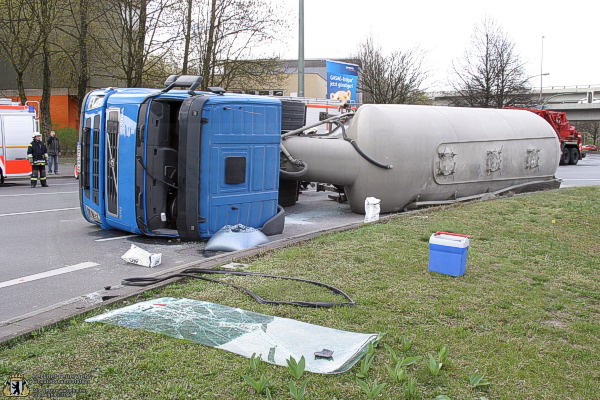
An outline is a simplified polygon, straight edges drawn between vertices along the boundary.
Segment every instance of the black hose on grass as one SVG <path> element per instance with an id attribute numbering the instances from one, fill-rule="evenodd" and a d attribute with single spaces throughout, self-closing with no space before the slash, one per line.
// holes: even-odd
<path id="1" fill-rule="evenodd" d="M 252 272 L 219 270 L 196 268 L 188 268 L 179 273 L 166 276 L 161 278 L 153 277 L 141 277 L 127 278 L 122 280 L 122 284 L 126 286 L 136 286 L 141 287 L 153 285 L 168 280 L 175 278 L 191 278 L 198 279 L 229 286 L 239 290 L 247 294 L 260 304 L 275 305 L 290 305 L 302 307 L 323 308 L 327 308 L 343 306 L 355 306 L 355 301 L 339 288 L 320 282 L 305 279 L 282 276 L 271 275 Z M 348 301 L 343 303 L 319 302 L 293 301 L 282 301 L 266 300 L 253 292 L 245 288 L 224 281 L 208 278 L 201 275 L 224 275 L 247 276 L 255 276 L 265 278 L 291 280 L 310 284 L 328 289 L 344 298 Z"/>

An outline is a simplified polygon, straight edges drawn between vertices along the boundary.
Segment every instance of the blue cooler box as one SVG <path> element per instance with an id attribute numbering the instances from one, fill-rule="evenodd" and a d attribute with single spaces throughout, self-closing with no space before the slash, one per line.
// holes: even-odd
<path id="1" fill-rule="evenodd" d="M 469 244 L 469 236 L 442 232 L 437 232 L 430 237 L 429 244 L 430 249 L 429 262 L 429 271 L 451 276 L 456 277 L 463 276 L 466 270 L 466 266 Z"/>

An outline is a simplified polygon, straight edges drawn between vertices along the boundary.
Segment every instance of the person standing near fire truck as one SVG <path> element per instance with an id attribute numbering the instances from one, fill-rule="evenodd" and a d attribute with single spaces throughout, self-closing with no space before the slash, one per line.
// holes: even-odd
<path id="1" fill-rule="evenodd" d="M 39 132 L 35 132 L 33 136 L 33 140 L 29 145 L 27 152 L 27 156 L 32 166 L 31 183 L 32 188 L 36 187 L 38 179 L 41 183 L 42 187 L 48 187 L 46 180 L 46 171 L 45 167 L 47 163 L 48 157 L 46 146 L 41 139 L 41 135 Z"/>
<path id="2" fill-rule="evenodd" d="M 55 131 L 51 131 L 50 136 L 47 140 L 47 148 L 49 157 L 48 158 L 48 174 L 51 174 L 54 169 L 54 174 L 59 175 L 58 168 L 58 158 L 61 153 L 60 150 L 60 141 L 56 135 Z"/>

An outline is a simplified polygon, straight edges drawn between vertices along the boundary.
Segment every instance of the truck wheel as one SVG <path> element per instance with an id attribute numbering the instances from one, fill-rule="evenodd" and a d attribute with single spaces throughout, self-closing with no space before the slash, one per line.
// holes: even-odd
<path id="1" fill-rule="evenodd" d="M 5 182 L 5 177 L 3 173 L 2 169 L 0 169 L 0 184 L 2 184 L 2 186 Z"/>
<path id="2" fill-rule="evenodd" d="M 576 148 L 571 148 L 570 151 L 570 164 L 572 165 L 576 165 L 578 162 L 580 158 L 579 150 Z"/>
<path id="3" fill-rule="evenodd" d="M 290 207 L 295 205 L 298 199 L 299 182 L 294 180 L 286 180 L 280 179 L 279 184 L 278 204 L 283 207 Z"/>
<path id="4" fill-rule="evenodd" d="M 570 152 L 569 148 L 566 148 L 566 147 L 562 149 L 562 154 L 560 160 L 560 165 L 568 165 L 570 161 L 571 155 L 570 157 Z"/>

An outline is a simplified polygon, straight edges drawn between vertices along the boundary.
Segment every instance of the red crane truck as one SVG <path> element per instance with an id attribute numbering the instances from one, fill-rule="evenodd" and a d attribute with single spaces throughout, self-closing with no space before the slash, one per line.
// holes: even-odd
<path id="1" fill-rule="evenodd" d="M 535 113 L 546 120 L 554 129 L 560 141 L 562 153 L 560 161 L 560 165 L 576 165 L 581 158 L 585 157 L 585 153 L 582 151 L 583 139 L 582 135 L 575 127 L 571 125 L 566 116 L 566 112 L 553 111 L 545 110 L 527 109 L 529 111 Z"/>

